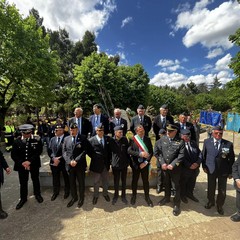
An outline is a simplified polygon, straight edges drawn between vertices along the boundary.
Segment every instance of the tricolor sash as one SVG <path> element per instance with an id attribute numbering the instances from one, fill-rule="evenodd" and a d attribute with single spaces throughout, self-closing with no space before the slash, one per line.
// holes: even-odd
<path id="1" fill-rule="evenodd" d="M 143 151 L 148 152 L 148 148 L 147 147 L 143 141 L 142 138 L 141 139 L 138 135 L 134 135 L 136 136 L 133 136 L 133 140 L 139 148 L 142 152 Z"/>

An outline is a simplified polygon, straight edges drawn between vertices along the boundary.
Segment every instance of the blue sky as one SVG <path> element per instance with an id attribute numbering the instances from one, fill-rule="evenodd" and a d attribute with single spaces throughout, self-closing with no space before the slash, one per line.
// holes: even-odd
<path id="1" fill-rule="evenodd" d="M 99 51 L 103 51 L 110 55 L 114 55 L 119 54 L 121 58 L 121 64 L 129 65 L 133 65 L 138 63 L 142 64 L 149 76 L 151 84 L 160 85 L 178 86 L 183 83 L 189 83 L 191 80 L 197 84 L 204 83 L 211 84 L 216 75 L 223 84 L 234 78 L 233 73 L 228 67 L 231 57 L 235 56 L 239 49 L 231 44 L 228 40 L 228 36 L 234 33 L 240 26 L 240 5 L 235 1 L 213 0 L 188 1 L 184 0 L 96 0 L 47 0 L 43 1 L 35 0 L 9 0 L 10 3 L 15 3 L 20 12 L 25 16 L 28 14 L 29 10 L 33 7 L 39 11 L 40 16 L 44 18 L 43 24 L 47 27 L 53 30 L 64 28 L 69 32 L 72 40 L 80 40 L 86 30 L 93 31 L 96 35 L 96 42 L 98 45 Z"/>

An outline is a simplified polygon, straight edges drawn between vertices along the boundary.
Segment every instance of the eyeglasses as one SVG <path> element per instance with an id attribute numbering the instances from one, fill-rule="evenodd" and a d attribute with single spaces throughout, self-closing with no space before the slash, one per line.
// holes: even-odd
<path id="1" fill-rule="evenodd" d="M 219 135 L 223 135 L 223 132 L 214 132 L 214 134 Z"/>

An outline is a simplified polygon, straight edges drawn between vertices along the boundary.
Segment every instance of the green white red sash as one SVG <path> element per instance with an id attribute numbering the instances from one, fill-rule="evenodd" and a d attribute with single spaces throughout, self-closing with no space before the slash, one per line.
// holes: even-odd
<path id="1" fill-rule="evenodd" d="M 142 138 L 141 138 L 137 135 L 136 134 L 133 138 L 133 140 L 139 148 L 142 152 L 143 151 L 148 152 L 148 148 L 147 147 L 143 141 Z"/>

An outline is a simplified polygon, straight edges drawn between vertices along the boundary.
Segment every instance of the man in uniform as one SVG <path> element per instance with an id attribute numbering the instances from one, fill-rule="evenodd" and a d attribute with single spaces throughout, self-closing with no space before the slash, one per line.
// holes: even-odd
<path id="1" fill-rule="evenodd" d="M 90 142 L 94 150 L 94 153 L 91 159 L 90 167 L 90 171 L 92 171 L 93 172 L 94 184 L 93 205 L 97 203 L 99 195 L 99 189 L 101 181 L 102 181 L 103 193 L 104 198 L 108 203 L 110 200 L 110 198 L 108 194 L 109 176 L 110 162 L 111 155 L 110 144 L 110 137 L 106 135 L 104 135 L 104 125 L 101 123 L 96 127 L 95 132 L 96 130 L 96 135 L 90 138 L 89 142 Z"/>
<path id="2" fill-rule="evenodd" d="M 233 147 L 233 143 L 222 138 L 223 134 L 223 129 L 219 126 L 217 126 L 212 128 L 212 137 L 204 140 L 203 148 L 202 153 L 203 157 L 202 166 L 204 171 L 207 175 L 208 188 L 207 199 L 208 197 L 208 202 L 205 206 L 206 209 L 209 209 L 215 205 L 215 201 L 216 181 L 218 181 L 218 193 L 216 201 L 217 206 L 217 210 L 220 215 L 224 214 L 223 206 L 225 201 L 226 195 L 227 179 L 232 177 L 232 166 L 234 162 L 235 158 Z"/>
<path id="3" fill-rule="evenodd" d="M 131 124 L 130 129 L 134 135 L 135 134 L 136 134 L 135 130 L 136 126 L 141 125 L 143 126 L 145 134 L 145 136 L 148 136 L 149 131 L 150 131 L 152 126 L 152 122 L 149 116 L 145 115 L 145 109 L 143 105 L 139 105 L 137 109 L 137 115 L 132 118 L 131 120 Z"/>
<path id="4" fill-rule="evenodd" d="M 67 207 L 71 207 L 77 200 L 78 202 L 78 208 L 82 207 L 84 202 L 85 182 L 85 171 L 87 166 L 86 159 L 86 153 L 91 157 L 93 153 L 93 149 L 91 145 L 85 136 L 78 133 L 78 126 L 75 122 L 70 125 L 70 136 L 65 137 L 63 145 L 63 157 L 66 163 L 66 167 L 69 174 L 70 186 L 71 193 L 72 199 L 67 205 Z M 76 178 L 78 182 L 79 192 L 79 201 L 78 201 L 77 187 L 76 182 Z"/>
<path id="5" fill-rule="evenodd" d="M 199 169 L 202 159 L 201 151 L 200 150 L 196 142 L 192 140 L 190 140 L 191 136 L 191 132 L 187 129 L 183 129 L 182 131 L 181 129 L 181 138 L 184 140 L 185 144 L 184 159 L 182 163 L 182 172 L 180 181 L 181 191 L 181 199 L 184 203 L 188 203 L 188 201 L 187 197 L 192 200 L 196 202 L 200 202 L 199 201 L 193 194 L 193 193 L 195 186 L 197 177 L 199 174 Z"/>
<path id="6" fill-rule="evenodd" d="M 9 152 L 11 151 L 14 140 L 14 136 L 15 130 L 13 123 L 12 125 L 10 120 L 6 121 L 6 123 L 4 127 L 4 134 L 6 146 L 6 151 Z"/>
<path id="7" fill-rule="evenodd" d="M 173 199 L 174 205 L 173 211 L 173 215 L 177 216 L 181 213 L 180 206 L 181 201 L 180 194 L 180 184 L 181 168 L 181 164 L 184 158 L 184 141 L 181 140 L 177 134 L 178 128 L 177 126 L 170 124 L 167 127 L 167 135 L 162 137 L 156 144 L 155 149 L 155 155 L 160 163 L 164 174 L 165 186 L 165 195 L 163 199 L 159 203 L 160 206 L 164 205 L 170 201 L 171 191 L 171 182 L 175 190 L 175 195 Z"/>
<path id="8" fill-rule="evenodd" d="M 34 194 L 36 199 L 41 204 L 43 201 L 40 190 L 39 169 L 41 166 L 40 156 L 42 152 L 43 148 L 41 141 L 41 139 L 37 136 L 32 135 L 33 125 L 29 124 L 25 124 L 18 127 L 21 132 L 22 136 L 18 137 L 14 142 L 13 147 L 11 153 L 11 157 L 15 163 L 14 166 L 14 170 L 19 172 L 18 173 L 20 185 L 20 200 L 16 207 L 17 210 L 23 207 L 27 200 L 28 190 L 28 186 L 29 172 L 30 172 L 33 185 Z"/>
<path id="9" fill-rule="evenodd" d="M 2 207 L 1 196 L 1 186 L 4 182 L 4 175 L 3 170 L 5 170 L 7 174 L 10 174 L 11 170 L 8 165 L 0 149 L 0 219 L 4 219 L 7 218 L 8 214 L 4 211 Z M 0 132 L 1 134 L 1 130 Z"/>
<path id="10" fill-rule="evenodd" d="M 130 147 L 128 148 L 128 152 L 131 156 L 132 160 L 130 164 L 132 169 L 132 194 L 131 203 L 133 206 L 136 202 L 136 200 L 137 190 L 139 177 L 141 173 L 141 175 L 143 183 L 143 187 L 145 196 L 145 201 L 147 202 L 148 206 L 153 207 L 153 204 L 149 196 L 149 182 L 148 178 L 149 176 L 149 172 L 150 162 L 153 155 L 153 147 L 150 138 L 145 135 L 145 131 L 143 126 L 141 125 L 137 125 L 134 130 L 136 134 L 133 138 L 130 143 Z"/>
<path id="11" fill-rule="evenodd" d="M 131 159 L 128 153 L 128 148 L 129 144 L 127 138 L 123 136 L 123 128 L 120 126 L 116 126 L 114 129 L 115 135 L 114 133 L 114 137 L 111 138 L 110 144 L 111 150 L 111 162 L 112 170 L 114 178 L 114 189 L 115 191 L 114 196 L 112 202 L 113 206 L 117 201 L 119 196 L 119 183 L 121 177 L 122 187 L 122 192 L 121 197 L 123 202 L 126 204 L 128 203 L 126 197 L 126 182 L 128 165 L 129 165 Z"/>
<path id="12" fill-rule="evenodd" d="M 62 147 L 64 139 L 64 127 L 66 126 L 58 124 L 55 128 L 55 137 L 51 138 L 49 145 L 48 152 L 48 154 L 50 158 L 50 167 L 52 172 L 53 188 L 53 194 L 51 198 L 51 202 L 55 200 L 59 194 L 60 190 L 60 174 L 62 171 L 62 174 L 64 181 L 65 186 L 64 191 L 64 199 L 68 198 L 70 191 L 69 177 L 65 166 L 65 161 L 62 155 Z"/>

